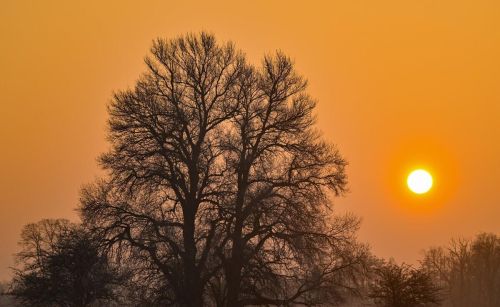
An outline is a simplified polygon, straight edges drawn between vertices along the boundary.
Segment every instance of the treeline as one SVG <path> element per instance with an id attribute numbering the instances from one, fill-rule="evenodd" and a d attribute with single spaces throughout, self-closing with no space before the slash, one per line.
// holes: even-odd
<path id="1" fill-rule="evenodd" d="M 476 307 L 491 307 L 500 306 L 500 236 L 492 233 L 482 233 L 471 239 L 453 239 L 447 246 L 435 247 L 426 250 L 418 266 L 413 267 L 406 264 L 398 265 L 391 261 L 385 262 L 378 259 L 365 274 L 365 286 L 361 292 L 365 293 L 362 305 L 373 303 L 382 306 L 419 306 Z"/>
<path id="2" fill-rule="evenodd" d="M 164 288 L 158 286 L 158 277 L 151 273 L 137 272 L 133 263 L 138 259 L 127 259 L 127 255 L 113 255 L 102 238 L 93 236 L 91 232 L 80 225 L 61 219 L 43 221 L 26 225 L 23 229 L 20 243 L 21 249 L 16 255 L 17 266 L 13 280 L 8 284 L 0 285 L 0 292 L 4 294 L 0 306 L 178 306 L 183 304 L 164 299 Z M 375 257 L 362 246 L 362 255 L 349 276 L 338 275 L 337 286 L 328 288 L 318 287 L 310 294 L 316 296 L 311 306 L 384 306 L 391 307 L 438 306 L 463 307 L 467 306 L 488 307 L 500 306 L 500 236 L 482 233 L 472 240 L 454 240 L 447 246 L 428 249 L 419 265 L 396 264 L 393 260 L 386 261 Z M 208 293 L 204 305 L 215 306 Z M 284 306 L 287 304 L 275 303 L 266 306 Z"/>
<path id="3" fill-rule="evenodd" d="M 443 305 L 446 306 L 462 307 L 471 306 L 489 307 L 500 306 L 500 236 L 489 233 L 484 233 L 479 235 L 473 240 L 453 240 L 449 246 L 433 248 L 426 251 L 425 256 L 421 263 L 422 267 L 430 274 L 435 284 L 444 289 L 446 299 Z"/>
<path id="4" fill-rule="evenodd" d="M 28 225 L 23 229 L 14 278 L 7 292 L 23 305 L 30 306 L 255 306 L 335 306 L 356 298 L 383 306 L 420 306 L 440 303 L 446 296 L 445 286 L 449 285 L 449 294 L 454 296 L 456 283 L 437 284 L 436 274 L 429 265 L 416 267 L 378 260 L 370 254 L 368 247 L 355 240 L 360 219 L 351 215 L 336 215 L 330 199 L 347 191 L 346 162 L 334 145 L 325 141 L 315 127 L 315 101 L 307 94 L 307 81 L 297 73 L 290 58 L 279 52 L 265 57 L 259 67 L 248 63 L 244 54 L 230 43 L 218 44 L 213 35 L 202 33 L 169 40 L 156 39 L 145 62 L 147 68 L 134 88 L 117 92 L 108 107 L 110 149 L 98 160 L 108 175 L 82 189 L 79 209 L 82 224 L 74 224 L 64 220 L 45 220 Z M 477 303 L 494 303 L 489 297 Z"/>

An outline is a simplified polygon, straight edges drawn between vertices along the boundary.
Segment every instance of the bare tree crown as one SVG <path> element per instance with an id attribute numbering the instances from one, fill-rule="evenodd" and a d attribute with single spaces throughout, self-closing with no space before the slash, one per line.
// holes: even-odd
<path id="1" fill-rule="evenodd" d="M 161 279 L 173 300 L 189 306 L 199 306 L 208 300 L 220 305 L 235 306 L 259 303 L 278 304 L 309 300 L 305 294 L 332 282 L 331 276 L 359 260 L 354 250 L 353 235 L 359 221 L 354 217 L 332 218 L 327 194 L 341 195 L 346 189 L 345 161 L 334 146 L 324 141 L 314 126 L 314 100 L 306 93 L 307 83 L 295 70 L 292 61 L 281 53 L 265 57 L 261 67 L 257 68 L 247 63 L 243 54 L 230 43 L 220 45 L 211 34 L 202 33 L 169 40 L 155 40 L 146 61 L 147 69 L 134 88 L 116 93 L 109 107 L 110 149 L 100 160 L 109 177 L 83 190 L 81 211 L 85 221 L 109 240 L 110 246 L 125 248 L 137 258 L 143 258 L 141 272 L 160 270 Z"/>

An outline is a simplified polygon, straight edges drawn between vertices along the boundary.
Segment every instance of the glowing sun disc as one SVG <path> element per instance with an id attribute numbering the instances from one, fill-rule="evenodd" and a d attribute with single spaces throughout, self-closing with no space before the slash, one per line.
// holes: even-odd
<path id="1" fill-rule="evenodd" d="M 423 194 L 429 191 L 431 188 L 433 184 L 433 179 L 429 172 L 426 172 L 428 171 L 421 169 L 417 169 L 419 170 L 415 170 L 410 173 L 407 179 L 407 184 L 409 189 L 413 192 L 417 194 Z"/>

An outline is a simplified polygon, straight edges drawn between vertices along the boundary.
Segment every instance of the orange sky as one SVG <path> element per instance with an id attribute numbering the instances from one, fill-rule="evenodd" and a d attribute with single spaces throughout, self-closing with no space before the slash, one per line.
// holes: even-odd
<path id="1" fill-rule="evenodd" d="M 480 231 L 500 232 L 500 22 L 500 1 L 495 0 L 333 1 L 236 1 L 169 4 L 165 1 L 79 1 L 33 1 L 3 0 L 0 15 L 0 280 L 8 278 L 21 228 L 26 223 L 49 217 L 76 218 L 79 188 L 100 174 L 95 159 L 105 149 L 106 105 L 113 91 L 130 87 L 145 68 L 142 61 L 154 37 L 169 37 L 202 30 L 213 32 L 221 40 L 232 40 L 256 63 L 264 53 L 280 49 L 295 59 L 298 70 L 310 80 L 309 93 L 318 99 L 318 123 L 326 139 L 335 142 L 349 161 L 350 194 L 336 201 L 339 211 L 349 210 L 364 218 L 359 238 L 369 243 L 376 255 L 414 263 L 423 248 L 448 242 L 451 237 L 462 236 L 469 237 Z M 435 174 L 435 187 L 427 196 L 419 197 L 409 194 L 404 185 L 407 172 L 417 166 L 426 167 Z"/>

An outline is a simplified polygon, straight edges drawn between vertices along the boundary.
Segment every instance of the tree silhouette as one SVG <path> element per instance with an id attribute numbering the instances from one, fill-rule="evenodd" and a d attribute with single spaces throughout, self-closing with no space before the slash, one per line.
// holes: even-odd
<path id="1" fill-rule="evenodd" d="M 432 248 L 425 252 L 425 256 L 422 262 L 423 267 L 432 275 L 435 281 L 443 286 L 447 291 L 448 300 L 446 304 L 459 307 L 466 306 L 491 307 L 500 305 L 500 239 L 496 234 L 482 233 L 477 236 L 474 240 L 453 240 L 447 248 L 439 247 Z"/>
<path id="2" fill-rule="evenodd" d="M 0 282 L 0 307 L 10 307 L 17 306 L 11 294 L 9 289 L 10 287 L 8 283 L 6 282 Z"/>
<path id="3" fill-rule="evenodd" d="M 101 157 L 101 163 L 110 176 L 83 189 L 81 210 L 84 221 L 104 238 L 119 254 L 132 257 L 137 271 L 150 278 L 161 276 L 157 281 L 165 302 L 186 306 L 216 305 L 223 306 L 309 304 L 340 298 L 339 289 L 346 284 L 347 278 L 364 257 L 364 248 L 355 244 L 354 235 L 359 221 L 351 216 L 333 217 L 328 194 L 341 195 L 346 187 L 345 162 L 335 148 L 323 141 L 314 127 L 314 101 L 306 94 L 306 81 L 296 73 L 289 58 L 280 53 L 265 57 L 261 68 L 252 67 L 232 44 L 217 44 L 213 35 L 203 33 L 170 40 L 156 40 L 146 61 L 148 69 L 133 89 L 117 93 L 109 107 L 110 141 L 113 148 Z"/>
<path id="4" fill-rule="evenodd" d="M 389 262 L 376 269 L 376 276 L 369 295 L 377 305 L 388 307 L 402 307 L 423 306 L 436 305 L 441 301 L 440 294 L 440 288 L 434 285 L 431 276 L 422 269 L 417 269 L 405 264 L 399 265 Z"/>
<path id="5" fill-rule="evenodd" d="M 78 226 L 65 220 L 43 220 L 39 222 L 26 225 L 22 232 L 22 239 L 20 243 L 23 249 L 17 255 L 18 262 L 22 263 L 22 267 L 16 270 L 10 293 L 16 297 L 24 304 L 32 306 L 89 306 L 99 300 L 104 301 L 115 298 L 111 285 L 122 281 L 117 272 L 109 266 L 106 257 L 99 252 L 98 243 L 90 234 Z"/>

